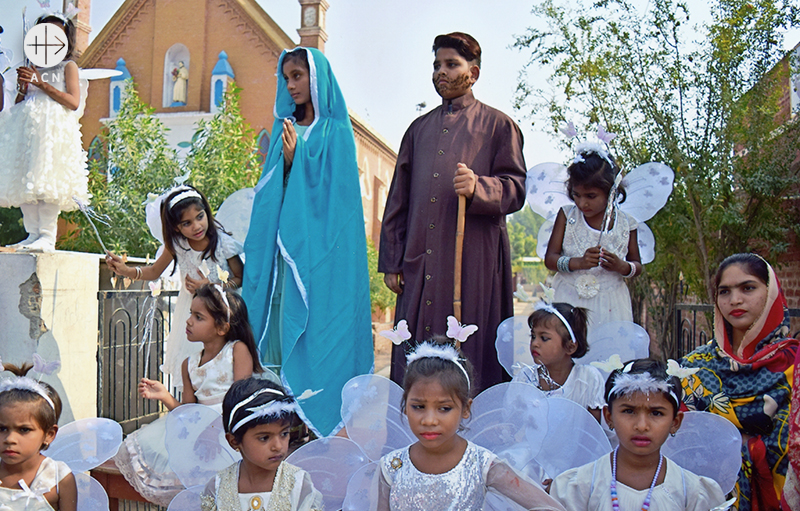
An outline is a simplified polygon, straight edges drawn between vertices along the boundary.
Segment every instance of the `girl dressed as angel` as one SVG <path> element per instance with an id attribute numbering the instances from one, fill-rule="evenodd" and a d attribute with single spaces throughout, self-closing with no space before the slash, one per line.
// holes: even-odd
<path id="1" fill-rule="evenodd" d="M 641 273 L 642 267 L 637 240 L 638 221 L 616 207 L 608 208 L 610 197 L 616 193 L 624 203 L 626 190 L 615 181 L 621 171 L 605 147 L 599 144 L 581 144 L 572 163 L 567 169 L 569 177 L 566 183 L 567 194 L 574 204 L 563 206 L 557 214 L 545 257 L 546 267 L 558 272 L 553 281 L 554 301 L 567 303 L 589 310 L 589 328 L 613 321 L 632 321 L 632 311 L 629 291 L 624 279 L 632 278 Z"/>

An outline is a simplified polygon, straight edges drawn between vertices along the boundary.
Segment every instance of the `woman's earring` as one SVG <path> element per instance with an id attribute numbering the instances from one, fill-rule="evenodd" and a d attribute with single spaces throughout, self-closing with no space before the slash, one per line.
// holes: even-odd
<path id="1" fill-rule="evenodd" d="M 673 437 L 677 436 L 676 435 L 676 432 L 670 432 L 670 436 Z"/>

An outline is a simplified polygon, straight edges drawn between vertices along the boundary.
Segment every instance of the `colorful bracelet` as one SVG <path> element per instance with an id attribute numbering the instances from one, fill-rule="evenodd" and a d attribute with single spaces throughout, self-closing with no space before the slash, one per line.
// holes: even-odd
<path id="1" fill-rule="evenodd" d="M 630 272 L 626 275 L 623 275 L 623 278 L 631 278 L 635 276 L 636 272 L 636 267 L 634 263 L 629 261 L 630 268 Z"/>
<path id="2" fill-rule="evenodd" d="M 565 273 L 570 273 L 571 271 L 569 267 L 569 263 L 571 258 L 568 256 L 560 256 L 557 261 L 557 271 Z"/>

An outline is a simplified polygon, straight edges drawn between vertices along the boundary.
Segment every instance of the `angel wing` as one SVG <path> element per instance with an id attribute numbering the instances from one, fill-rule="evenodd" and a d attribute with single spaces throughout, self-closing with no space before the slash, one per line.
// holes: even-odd
<path id="1" fill-rule="evenodd" d="M 357 444 L 351 440 L 339 437 L 326 437 L 314 440 L 299 448 L 288 457 L 286 461 L 307 471 L 316 489 L 323 493 L 324 509 L 341 509 L 345 498 L 348 482 L 357 470 L 369 463 L 369 459 Z"/>
<path id="2" fill-rule="evenodd" d="M 253 188 L 244 188 L 233 193 L 227 198 L 223 202 L 216 213 L 215 217 L 234 238 L 241 243 L 244 243 L 249 228 L 253 201 L 255 194 Z"/>
<path id="3" fill-rule="evenodd" d="M 527 173 L 526 182 L 526 199 L 532 210 L 547 220 L 554 219 L 561 207 L 572 202 L 567 195 L 566 184 L 568 177 L 566 166 L 556 163 L 542 163 L 530 168 Z"/>
<path id="4" fill-rule="evenodd" d="M 713 478 L 719 485 L 725 495 L 734 488 L 741 465 L 741 451 L 742 439 L 739 430 L 728 420 L 718 415 L 707 412 L 692 411 L 684 413 L 683 423 L 674 437 L 668 438 L 660 452 L 685 469 L 699 475 Z"/>
<path id="5" fill-rule="evenodd" d="M 527 321 L 527 316 L 514 316 L 505 320 L 498 326 L 495 344 L 499 363 L 511 376 L 515 376 L 523 367 L 533 365 L 534 361 L 530 353 L 530 343 L 531 333 Z"/>
<path id="6" fill-rule="evenodd" d="M 172 410 L 167 416 L 165 441 L 170 467 L 186 488 L 205 484 L 220 471 L 241 458 L 238 452 L 234 451 L 225 439 L 221 415 L 208 406 L 196 404 L 184 404 Z"/>
<path id="7" fill-rule="evenodd" d="M 594 365 L 600 369 L 606 378 L 611 371 L 602 366 L 602 362 L 607 361 L 616 355 L 623 362 L 630 360 L 648 357 L 650 340 L 648 332 L 641 326 L 632 322 L 624 321 L 604 323 L 601 328 L 594 328 L 590 330 L 587 340 L 590 348 L 585 356 L 574 360 L 578 363 Z M 592 364 L 599 361 L 600 365 Z"/>
<path id="8" fill-rule="evenodd" d="M 672 191 L 674 177 L 674 173 L 667 165 L 657 162 L 648 162 L 635 168 L 623 178 L 622 183 L 626 191 L 626 200 L 620 205 L 620 209 L 633 217 L 641 223 L 651 219 L 666 203 Z"/>

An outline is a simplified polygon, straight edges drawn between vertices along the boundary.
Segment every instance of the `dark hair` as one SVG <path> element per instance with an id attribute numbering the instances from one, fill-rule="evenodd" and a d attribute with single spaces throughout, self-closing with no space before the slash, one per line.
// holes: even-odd
<path id="1" fill-rule="evenodd" d="M 225 337 L 227 341 L 242 341 L 248 349 L 253 360 L 253 373 L 262 373 L 254 337 L 250 326 L 248 313 L 244 300 L 237 294 L 223 290 L 230 306 L 230 320 L 228 316 L 228 308 L 223 300 L 219 290 L 216 285 L 205 285 L 198 288 L 193 297 L 201 299 L 216 325 L 229 324 L 229 328 Z"/>
<path id="2" fill-rule="evenodd" d="M 434 357 L 419 358 L 407 365 L 403 380 L 403 394 L 401 402 L 401 410 L 405 411 L 408 394 L 415 383 L 421 379 L 436 377 L 443 389 L 457 399 L 465 410 L 469 410 L 469 401 L 471 397 L 471 391 L 476 385 L 473 368 L 470 362 L 459 353 L 459 362 L 464 372 L 452 361 Z M 429 343 L 439 345 L 450 345 L 450 341 L 440 342 L 438 337 L 434 337 Z M 465 378 L 464 370 L 469 380 Z"/>
<path id="3" fill-rule="evenodd" d="M 587 337 L 588 309 L 578 307 L 574 307 L 567 303 L 557 302 L 551 305 L 567 320 L 570 325 L 575 336 L 576 351 L 571 356 L 571 358 L 581 358 L 588 352 L 589 348 Z M 534 311 L 528 318 L 528 325 L 532 333 L 535 326 L 542 324 L 555 329 L 562 339 L 562 348 L 567 349 L 571 341 L 567 328 L 555 314 L 543 309 L 539 309 Z"/>
<path id="4" fill-rule="evenodd" d="M 668 375 L 666 371 L 667 367 L 664 363 L 658 360 L 646 358 L 648 359 L 637 359 L 629 361 L 624 364 L 625 367 L 632 363 L 631 369 L 626 372 L 622 369 L 615 369 L 609 376 L 605 384 L 604 396 L 610 411 L 613 402 L 620 395 L 611 393 L 618 377 L 624 374 L 633 375 L 647 373 L 657 380 L 666 381 L 680 403 L 682 399 L 682 388 L 681 381 L 678 377 Z M 674 403 L 672 398 L 665 396 L 669 402 L 673 405 L 673 416 L 677 415 L 679 404 Z"/>
<path id="5" fill-rule="evenodd" d="M 53 407 L 39 394 L 30 390 L 22 389 L 10 389 L 4 392 L 0 393 L 0 407 L 10 404 L 22 403 L 31 404 L 31 414 L 36 422 L 42 430 L 46 432 L 51 430 L 58 422 L 63 406 L 60 397 L 53 387 L 44 382 L 36 382 L 42 386 L 53 403 Z M 4 369 L 19 377 L 24 377 L 33 365 L 24 364 L 18 367 L 11 364 L 3 364 Z M 39 449 L 44 451 L 49 445 L 44 443 Z"/>
<path id="6" fill-rule="evenodd" d="M 461 32 L 452 32 L 452 33 L 436 36 L 432 47 L 434 53 L 442 48 L 450 48 L 455 50 L 464 58 L 469 62 L 474 62 L 480 69 L 481 61 L 481 48 L 478 42 L 471 35 Z"/>
<path id="7" fill-rule="evenodd" d="M 715 298 L 716 298 L 722 275 L 725 269 L 734 264 L 741 265 L 746 273 L 755 277 L 762 281 L 765 285 L 769 285 L 769 270 L 768 263 L 761 257 L 752 253 L 737 253 L 726 258 L 721 262 L 715 276 Z"/>
<path id="8" fill-rule="evenodd" d="M 60 25 L 64 31 L 67 38 L 68 46 L 67 52 L 64 58 L 67 59 L 72 56 L 76 43 L 76 29 L 72 20 L 68 18 L 54 14 L 44 14 L 36 20 L 35 24 L 50 23 L 55 23 Z"/>
<path id="9" fill-rule="evenodd" d="M 617 175 L 620 170 L 613 157 L 609 154 L 608 157 L 611 163 L 594 151 L 578 153 L 584 160 L 575 162 L 569 165 L 568 170 L 569 177 L 566 184 L 569 198 L 573 200 L 573 188 L 576 186 L 582 186 L 588 188 L 596 188 L 601 189 L 608 197 Z M 624 202 L 626 197 L 626 191 L 621 184 L 617 189 L 620 196 L 620 203 Z"/>
<path id="10" fill-rule="evenodd" d="M 288 61 L 293 61 L 302 65 L 310 74 L 310 66 L 308 60 L 307 49 L 299 47 L 285 54 L 283 59 L 281 72 L 283 72 L 283 66 L 285 66 Z M 306 110 L 306 104 L 297 105 L 293 114 L 296 120 L 301 120 L 305 118 Z"/>
<path id="11" fill-rule="evenodd" d="M 162 202 L 160 207 L 162 224 L 162 231 L 165 247 L 172 253 L 174 262 L 172 274 L 177 270 L 177 260 L 176 249 L 185 250 L 176 242 L 183 237 L 178 230 L 184 211 L 192 206 L 204 211 L 208 219 L 208 227 L 206 235 L 209 241 L 201 256 L 201 260 L 210 259 L 217 262 L 215 253 L 219 242 L 219 231 L 225 232 L 222 226 L 214 218 L 209 202 L 202 192 L 193 187 L 185 185 L 170 193 Z M 170 208 L 170 202 L 173 198 L 188 190 L 196 191 L 201 197 L 188 197 L 181 200 Z"/>
<path id="12" fill-rule="evenodd" d="M 233 435 L 237 442 L 241 442 L 246 431 L 258 425 L 276 422 L 276 418 L 272 416 L 259 417 L 243 425 L 235 432 L 231 434 L 231 428 L 249 414 L 248 409 L 267 404 L 274 401 L 289 403 L 294 402 L 294 397 L 279 385 L 269 380 L 252 377 L 235 381 L 225 394 L 222 406 L 222 416 L 224 431 Z M 230 417 L 235 406 L 263 389 L 270 389 L 280 392 L 283 396 L 270 392 L 265 392 L 257 396 L 245 406 L 241 407 Z M 299 417 L 294 412 L 280 416 L 277 420 L 285 422 L 289 425 L 294 425 L 300 422 Z"/>

